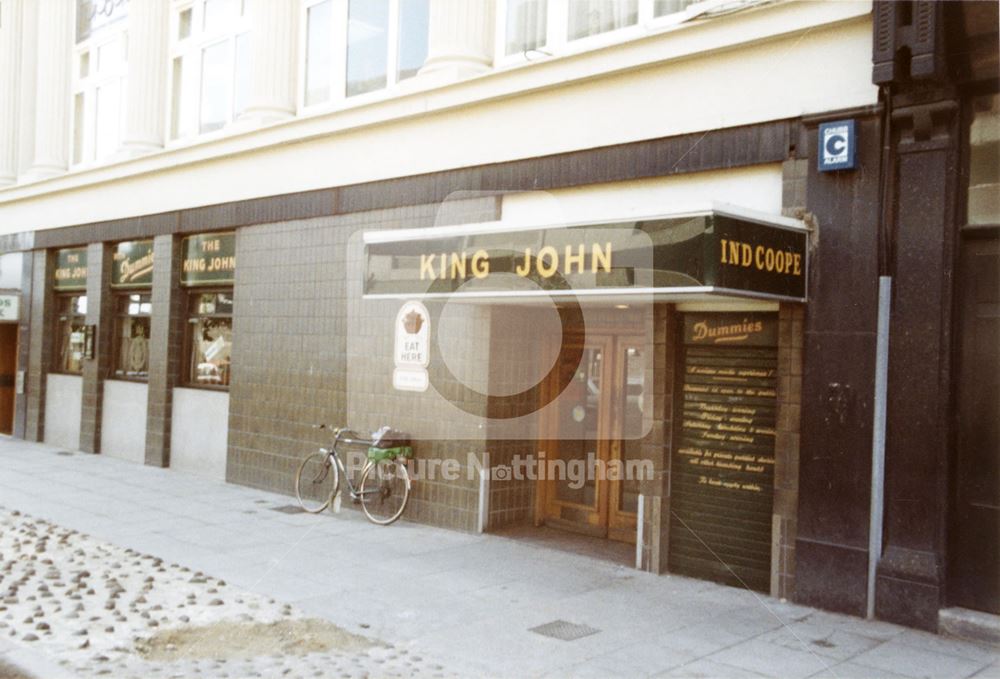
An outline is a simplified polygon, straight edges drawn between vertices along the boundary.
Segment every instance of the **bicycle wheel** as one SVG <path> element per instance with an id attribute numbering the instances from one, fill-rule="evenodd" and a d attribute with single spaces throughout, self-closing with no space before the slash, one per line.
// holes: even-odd
<path id="1" fill-rule="evenodd" d="M 295 480 L 295 491 L 300 504 L 305 511 L 312 513 L 320 513 L 329 506 L 338 487 L 339 481 L 339 472 L 338 467 L 328 453 L 317 452 L 310 455 L 303 460 L 298 469 Z"/>
<path id="2" fill-rule="evenodd" d="M 380 525 L 387 525 L 397 520 L 403 513 L 410 493 L 410 481 L 405 465 L 397 460 L 382 460 L 366 467 L 360 482 L 361 507 L 369 520 Z"/>

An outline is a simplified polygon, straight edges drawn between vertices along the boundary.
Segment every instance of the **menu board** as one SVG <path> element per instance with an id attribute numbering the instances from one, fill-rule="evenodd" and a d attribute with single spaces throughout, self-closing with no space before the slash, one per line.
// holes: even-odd
<path id="1" fill-rule="evenodd" d="M 704 344 L 703 332 L 686 332 L 683 354 L 683 375 L 678 394 L 678 438 L 672 454 L 671 541 L 670 566 L 672 571 L 767 591 L 770 583 L 771 529 L 773 502 L 777 348 L 760 345 L 777 341 L 776 318 L 766 314 L 746 315 L 718 314 L 708 322 L 722 328 L 748 327 L 750 331 L 721 346 Z M 687 319 L 686 328 L 704 327 L 704 319 Z"/>

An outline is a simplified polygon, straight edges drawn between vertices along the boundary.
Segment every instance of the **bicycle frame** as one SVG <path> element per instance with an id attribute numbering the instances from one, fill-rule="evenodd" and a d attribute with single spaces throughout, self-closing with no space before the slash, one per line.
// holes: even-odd
<path id="1" fill-rule="evenodd" d="M 375 444 L 374 440 L 342 437 L 343 430 L 338 430 L 335 435 L 333 444 L 331 448 L 321 448 L 320 451 L 330 457 L 337 466 L 342 476 L 346 480 L 350 493 L 351 501 L 359 501 L 363 494 L 355 485 L 353 480 L 347 471 L 346 466 L 338 453 L 338 444 L 365 446 L 371 446 Z M 365 463 L 357 473 L 357 478 L 363 478 L 365 471 L 374 463 L 370 460 L 366 459 Z M 376 489 L 368 493 L 378 493 Z"/>

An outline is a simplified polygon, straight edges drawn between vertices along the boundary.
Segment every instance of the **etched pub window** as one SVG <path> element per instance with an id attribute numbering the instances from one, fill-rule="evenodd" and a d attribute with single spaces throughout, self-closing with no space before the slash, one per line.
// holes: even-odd
<path id="1" fill-rule="evenodd" d="M 147 294 L 132 293 L 118 296 L 116 301 L 115 346 L 114 373 L 115 377 L 135 379 L 148 379 L 151 297 Z"/>
<path id="2" fill-rule="evenodd" d="M 216 387 L 228 387 L 230 382 L 230 360 L 232 344 L 232 313 L 233 299 L 231 291 L 200 291 L 189 294 L 189 334 L 188 338 L 190 362 L 186 380 L 189 385 Z"/>
<path id="3" fill-rule="evenodd" d="M 84 353 L 86 315 L 87 307 L 87 295 L 62 295 L 57 298 L 58 320 L 58 340 L 56 348 L 57 353 L 55 371 L 70 374 L 82 374 L 82 361 Z"/>

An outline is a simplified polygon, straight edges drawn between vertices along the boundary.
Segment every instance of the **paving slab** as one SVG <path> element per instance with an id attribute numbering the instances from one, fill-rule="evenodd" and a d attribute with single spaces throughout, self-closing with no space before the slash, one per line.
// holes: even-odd
<path id="1" fill-rule="evenodd" d="M 253 674 L 298 676 L 337 671 L 349 676 L 402 674 L 406 676 L 591 677 L 907 677 L 994 676 L 1000 661 L 995 648 L 816 610 L 756 593 L 674 575 L 657 576 L 585 554 L 550 548 L 534 539 L 455 532 L 404 521 L 389 527 L 372 526 L 355 508 L 315 515 L 275 511 L 295 504 L 292 497 L 94 455 L 60 455 L 51 447 L 0 438 L 0 506 L 49 522 L 58 535 L 73 530 L 97 565 L 114 571 L 109 561 L 119 549 L 156 558 L 170 573 L 186 569 L 223 581 L 244 602 L 212 606 L 211 620 L 225 624 L 293 612 L 290 618 L 323 620 L 348 634 L 372 639 L 393 651 L 342 652 L 325 666 L 323 653 L 301 655 L 292 667 L 281 657 L 243 658 L 191 658 L 168 667 L 141 663 L 131 636 L 119 641 L 112 662 L 127 675 L 164 676 L 164 672 L 215 677 Z M 596 628 L 590 636 L 568 641 L 541 636 L 531 629 L 559 619 Z M 22 641 L 30 633 L 20 614 L 4 620 L 14 636 L 0 635 L 22 653 L 37 643 Z M 79 662 L 79 656 L 49 647 L 48 663 Z M 159 628 L 180 633 L 191 625 L 168 615 Z M 0 595 L 9 586 L 0 579 Z"/>

